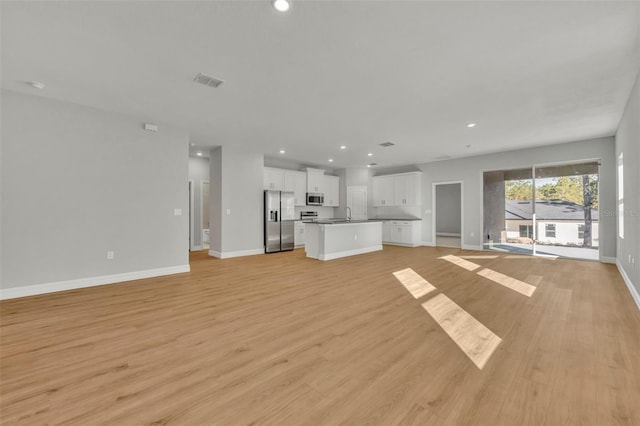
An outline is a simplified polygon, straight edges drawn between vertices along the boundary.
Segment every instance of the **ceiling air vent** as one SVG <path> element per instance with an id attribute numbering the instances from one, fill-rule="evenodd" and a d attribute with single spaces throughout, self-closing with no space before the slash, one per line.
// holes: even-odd
<path id="1" fill-rule="evenodd" d="M 224 82 L 221 80 L 219 80 L 207 75 L 200 73 L 199 73 L 194 80 L 195 82 L 216 88 L 222 84 Z"/>
<path id="2" fill-rule="evenodd" d="M 372 163 L 371 163 L 368 165 L 372 167 L 378 165 L 378 163 L 374 162 Z"/>
<path id="3" fill-rule="evenodd" d="M 380 146 L 385 147 L 390 147 L 395 145 L 394 143 L 390 142 L 386 142 L 379 144 Z"/>

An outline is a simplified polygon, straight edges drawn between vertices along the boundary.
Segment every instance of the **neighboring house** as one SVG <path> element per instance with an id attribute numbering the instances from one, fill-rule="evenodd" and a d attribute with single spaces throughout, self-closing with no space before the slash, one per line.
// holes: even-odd
<path id="1" fill-rule="evenodd" d="M 535 204 L 537 231 L 537 241 L 542 244 L 573 245 L 582 245 L 584 233 L 584 207 L 571 202 L 559 200 L 537 200 Z M 533 216 L 531 200 L 505 200 L 505 209 L 506 235 L 507 240 L 526 239 L 533 239 Z M 598 223 L 599 215 L 598 210 L 591 209 L 592 223 L 592 247 L 598 247 Z"/>

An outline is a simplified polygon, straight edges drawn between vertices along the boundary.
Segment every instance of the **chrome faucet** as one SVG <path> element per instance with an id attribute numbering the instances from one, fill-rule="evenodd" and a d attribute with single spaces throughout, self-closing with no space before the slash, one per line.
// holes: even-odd
<path id="1" fill-rule="evenodd" d="M 351 209 L 348 205 L 345 210 L 346 217 L 347 221 L 351 221 Z"/>

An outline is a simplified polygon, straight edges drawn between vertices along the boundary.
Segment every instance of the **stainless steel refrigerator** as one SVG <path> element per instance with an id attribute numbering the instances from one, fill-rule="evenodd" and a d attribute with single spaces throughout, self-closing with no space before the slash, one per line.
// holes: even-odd
<path id="1" fill-rule="evenodd" d="M 293 192 L 269 191 L 267 189 L 264 193 L 264 234 L 265 252 L 268 253 L 291 250 L 294 250 L 294 219 L 295 213 Z"/>

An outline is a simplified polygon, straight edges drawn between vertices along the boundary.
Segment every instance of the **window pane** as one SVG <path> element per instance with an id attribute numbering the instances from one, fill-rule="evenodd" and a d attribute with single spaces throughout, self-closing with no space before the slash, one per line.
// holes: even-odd
<path id="1" fill-rule="evenodd" d="M 525 225 L 519 225 L 519 233 L 520 237 L 527 237 L 527 226 Z"/>
<path id="2" fill-rule="evenodd" d="M 545 227 L 545 236 L 548 238 L 555 238 L 556 234 L 555 224 L 546 224 Z"/>
<path id="3" fill-rule="evenodd" d="M 584 239 L 584 233 L 585 225 L 578 225 L 578 238 L 580 239 Z"/>
<path id="4" fill-rule="evenodd" d="M 624 238 L 624 203 L 620 203 L 619 206 L 619 221 L 618 219 L 619 227 L 619 234 L 620 238 Z"/>
<path id="5" fill-rule="evenodd" d="M 623 153 L 621 153 L 618 160 L 618 200 L 623 200 L 624 196 L 624 181 L 623 160 Z"/>

